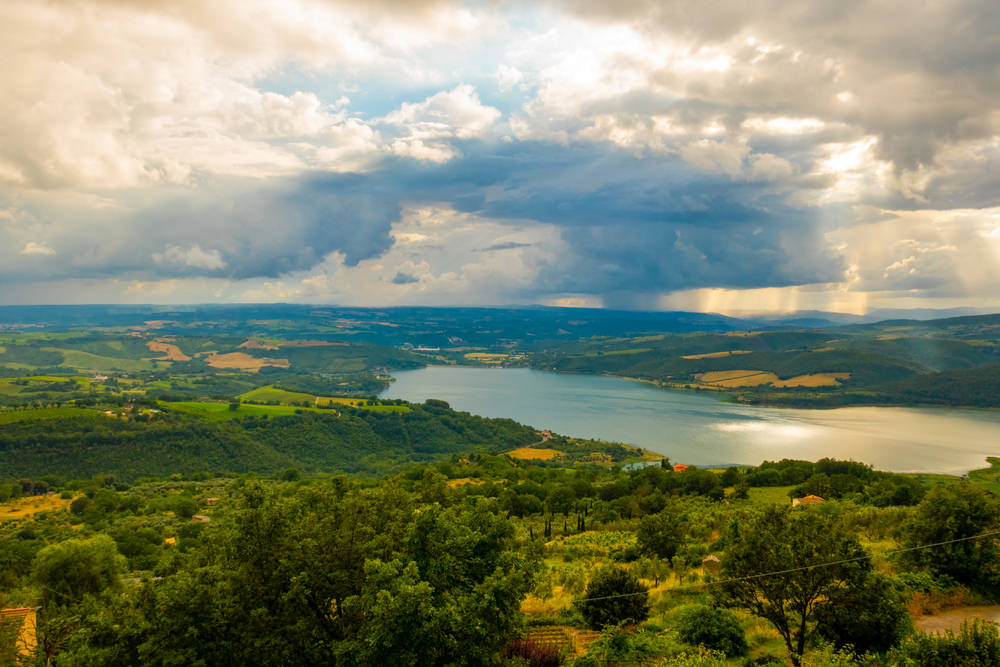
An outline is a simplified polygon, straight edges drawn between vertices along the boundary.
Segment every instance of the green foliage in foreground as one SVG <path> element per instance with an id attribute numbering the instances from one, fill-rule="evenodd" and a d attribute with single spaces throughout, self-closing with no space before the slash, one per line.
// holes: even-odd
<path id="1" fill-rule="evenodd" d="M 743 525 L 736 525 L 731 536 L 732 543 L 722 560 L 724 579 L 715 590 L 718 600 L 724 605 L 743 609 L 769 622 L 783 639 L 793 664 L 799 666 L 808 642 L 815 631 L 815 614 L 845 589 L 860 587 L 871 569 L 868 557 L 857 538 L 835 523 L 815 513 L 800 513 L 794 516 L 785 508 L 769 508 Z M 762 578 L 761 573 L 786 573 Z"/>
<path id="2" fill-rule="evenodd" d="M 591 628 L 600 630 L 608 626 L 639 623 L 649 617 L 648 590 L 635 576 L 627 570 L 615 565 L 608 565 L 597 571 L 592 577 L 584 593 L 584 597 L 576 603 L 581 614 Z"/>
<path id="3" fill-rule="evenodd" d="M 512 525 L 486 500 L 448 507 L 422 504 L 392 485 L 368 491 L 326 485 L 304 488 L 290 497 L 256 485 L 246 488 L 227 526 L 211 526 L 199 548 L 188 553 L 162 581 L 150 581 L 89 607 L 85 600 L 69 611 L 81 620 L 61 651 L 60 664 L 229 665 L 374 665 L 379 664 L 488 665 L 520 627 L 519 603 L 531 586 L 534 559 L 518 551 Z"/>
<path id="4" fill-rule="evenodd" d="M 1000 629 L 993 623 L 980 618 L 970 623 L 964 623 L 958 635 L 948 630 L 943 636 L 936 635 L 916 634 L 910 637 L 899 649 L 890 654 L 892 664 L 914 667 L 994 667 L 1000 664 Z"/>
<path id="5" fill-rule="evenodd" d="M 749 651 L 741 622 L 735 614 L 727 610 L 708 606 L 694 606 L 682 610 L 678 615 L 677 631 L 680 639 L 686 643 L 720 651 L 728 656 L 743 656 Z"/>
<path id="6" fill-rule="evenodd" d="M 41 605 L 39 662 L 60 665 L 178 664 L 441 664 L 458 658 L 460 664 L 496 664 L 507 639 L 519 635 L 524 596 L 534 590 L 525 608 L 532 625 L 596 624 L 606 628 L 581 665 L 628 659 L 666 665 L 723 665 L 722 653 L 694 655 L 696 644 L 738 653 L 748 617 L 762 610 L 745 602 L 752 594 L 776 632 L 754 630 L 746 637 L 752 659 L 787 653 L 806 667 L 942 664 L 953 654 L 970 664 L 991 664 L 991 634 L 978 631 L 935 639 L 903 639 L 911 631 L 903 601 L 969 600 L 969 590 L 955 587 L 965 559 L 941 545 L 926 550 L 938 556 L 911 560 L 892 553 L 905 544 L 921 546 L 909 532 L 914 520 L 930 535 L 977 523 L 980 514 L 997 517 L 994 497 L 970 484 L 944 479 L 917 507 L 879 507 L 864 487 L 846 499 L 789 511 L 785 486 L 771 499 L 782 507 L 714 492 L 722 480 L 741 482 L 747 472 L 676 472 L 656 466 L 640 469 L 539 466 L 468 451 L 384 479 L 315 476 L 298 468 L 280 468 L 268 482 L 195 475 L 128 484 L 107 474 L 70 482 L 55 475 L 0 484 L 5 503 L 0 521 L 0 595 L 4 607 Z M 256 429 L 300 452 L 329 429 L 351 423 L 387 438 L 402 416 L 350 413 L 356 422 L 310 415 L 212 425 Z M 669 530 L 674 559 L 665 562 L 641 548 L 642 526 Z M 824 461 L 814 465 L 875 484 L 881 474 L 851 462 Z M 440 403 L 414 407 L 431 434 L 452 413 Z M 987 537 L 973 556 L 985 573 L 997 567 L 996 539 Z M 31 496 L 54 489 L 63 497 L 32 517 L 24 511 Z M 595 622 L 571 598 L 586 598 L 612 611 Z M 708 553 L 720 556 L 727 571 L 716 577 L 698 570 Z M 780 474 L 812 474 L 800 461 L 779 465 Z M 713 592 L 739 614 L 708 607 Z M 595 593 L 605 578 L 621 578 L 605 595 Z M 983 586 L 980 601 L 994 600 L 995 589 Z M 783 623 L 793 641 L 783 650 Z M 891 578 L 874 572 L 907 569 Z M 622 608 L 641 599 L 637 610 Z"/>
<path id="7" fill-rule="evenodd" d="M 937 548 L 905 552 L 902 556 L 903 562 L 926 570 L 935 575 L 946 574 L 962 584 L 985 590 L 996 590 L 1000 583 L 1000 554 L 995 539 L 974 539 L 979 535 L 1000 528 L 1000 501 L 991 493 L 970 483 L 962 483 L 937 487 L 931 490 L 917 508 L 917 513 L 902 529 L 905 545 L 910 546 L 943 543 Z"/>
<path id="8" fill-rule="evenodd" d="M 125 568 L 125 558 L 119 554 L 114 541 L 106 535 L 97 535 L 87 539 L 76 539 L 50 545 L 40 550 L 34 560 L 33 575 L 42 592 L 43 604 L 62 606 L 80 603 L 85 597 L 96 595 L 108 589 L 120 586 L 120 578 Z"/>

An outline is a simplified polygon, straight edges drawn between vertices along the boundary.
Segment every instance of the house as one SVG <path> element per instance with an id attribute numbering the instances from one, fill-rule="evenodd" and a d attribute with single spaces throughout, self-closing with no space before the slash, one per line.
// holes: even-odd
<path id="1" fill-rule="evenodd" d="M 676 472 L 683 472 L 687 470 L 689 466 L 686 464 L 674 464 L 673 467 L 673 471 Z"/>
<path id="2" fill-rule="evenodd" d="M 196 515 L 191 516 L 191 521 L 205 523 L 212 521 L 210 517 L 205 515 Z"/>
<path id="3" fill-rule="evenodd" d="M 721 571 L 721 561 L 716 555 L 707 555 L 702 560 L 702 567 L 706 573 L 717 574 Z"/>
<path id="4" fill-rule="evenodd" d="M 213 506 L 219 501 L 219 497 L 207 497 L 209 498 L 205 498 L 205 503 L 209 506 Z"/>
<path id="5" fill-rule="evenodd" d="M 792 501 L 792 506 L 797 507 L 801 505 L 812 505 L 824 503 L 825 499 L 815 495 L 809 495 L 799 498 L 794 498 Z"/>

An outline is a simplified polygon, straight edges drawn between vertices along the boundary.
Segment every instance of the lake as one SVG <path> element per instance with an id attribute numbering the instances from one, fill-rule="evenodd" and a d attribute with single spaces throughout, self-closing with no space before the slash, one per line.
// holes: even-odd
<path id="1" fill-rule="evenodd" d="M 396 381 L 380 396 L 422 402 L 429 397 L 445 400 L 454 408 L 489 417 L 504 417 L 566 435 L 611 440 L 638 445 L 670 457 L 673 462 L 701 465 L 728 464 L 758 464 L 764 460 L 787 458 L 814 460 L 825 457 L 860 460 L 879 469 L 906 472 L 960 473 L 986 466 L 985 456 L 1000 455 L 1000 411 L 966 409 L 861 407 L 826 410 L 805 410 L 755 407 L 725 403 L 702 393 L 663 390 L 648 384 L 604 376 L 563 374 L 532 370 L 434 366 L 395 373 Z"/>

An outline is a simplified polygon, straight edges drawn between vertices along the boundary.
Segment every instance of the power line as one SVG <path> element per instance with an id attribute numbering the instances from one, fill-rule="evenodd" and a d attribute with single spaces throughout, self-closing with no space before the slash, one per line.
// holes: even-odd
<path id="1" fill-rule="evenodd" d="M 676 591 L 756 579 L 850 563 L 869 559 L 867 555 L 832 561 L 762 573 L 733 578 L 710 581 L 673 588 L 671 591 Z M 977 534 L 976 535 L 917 546 L 897 549 L 888 551 L 885 555 L 893 555 L 933 548 L 946 545 L 1000 535 L 1000 530 Z M 571 600 L 572 603 L 632 597 L 648 594 L 648 591 L 634 593 L 620 594 Z"/>

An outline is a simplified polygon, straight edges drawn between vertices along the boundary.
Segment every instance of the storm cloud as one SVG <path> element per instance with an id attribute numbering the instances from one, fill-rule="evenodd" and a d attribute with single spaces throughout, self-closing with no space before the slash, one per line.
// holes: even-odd
<path id="1" fill-rule="evenodd" d="M 118 300 L 296 300 L 349 303 L 575 303 L 655 309 L 711 291 L 728 304 L 772 290 L 811 294 L 809 307 L 862 308 L 925 297 L 928 304 L 998 305 L 996 272 L 967 270 L 1000 262 L 1000 5 L 983 0 L 918 5 L 890 2 L 739 2 L 554 0 L 544 3 L 369 3 L 302 0 L 286 3 L 42 3 L 16 0 L 0 7 L 0 53 L 8 64 L 0 75 L 8 99 L 0 118 L 0 301 L 58 298 L 78 302 Z"/>

